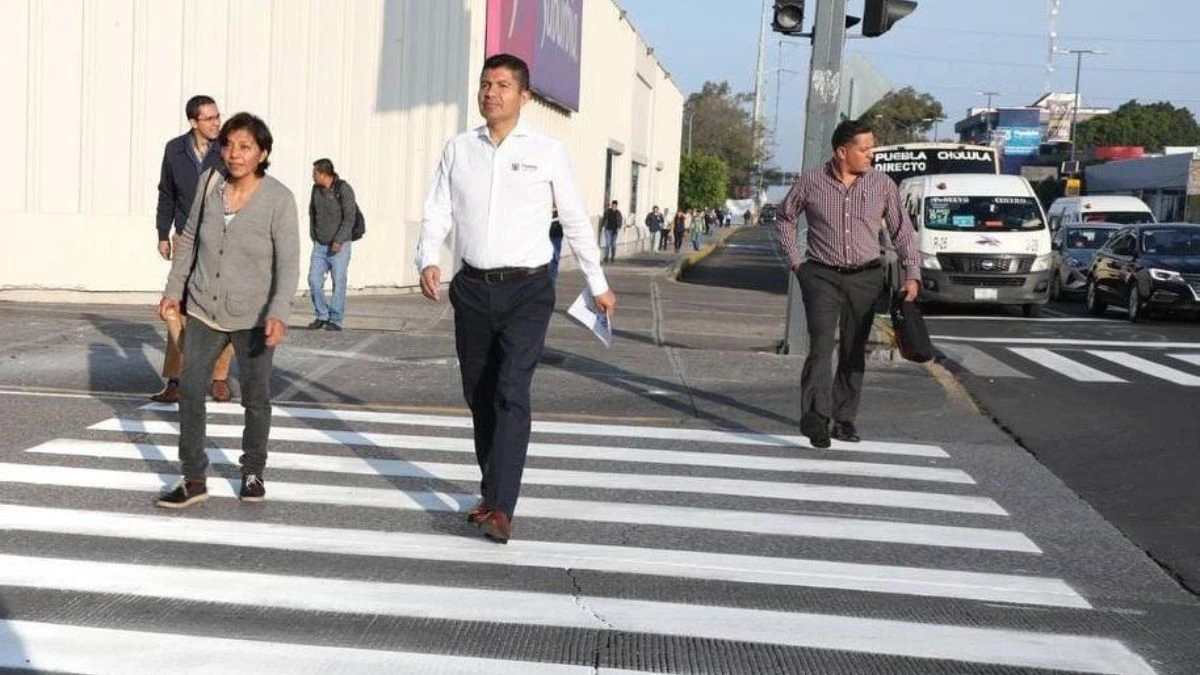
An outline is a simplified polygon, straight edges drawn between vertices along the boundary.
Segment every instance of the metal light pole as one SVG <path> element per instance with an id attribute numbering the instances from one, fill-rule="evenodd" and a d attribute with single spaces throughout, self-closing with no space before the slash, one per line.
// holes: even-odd
<path id="1" fill-rule="evenodd" d="M 846 0 L 818 0 L 813 33 L 813 37 L 801 172 L 818 167 L 829 154 L 829 140 L 839 117 L 838 104 L 846 26 Z M 802 292 L 795 274 L 789 274 L 789 298 L 785 338 L 783 348 L 785 353 L 799 355 L 807 354 L 809 348 L 806 317 L 802 300 Z M 802 217 L 796 224 L 796 236 L 802 252 L 807 238 L 807 217 Z"/>
<path id="2" fill-rule="evenodd" d="M 937 143 L 938 139 L 938 135 L 937 131 L 939 122 L 946 118 L 923 118 L 921 123 L 932 122 L 933 130 L 933 136 L 932 141 Z"/>
<path id="3" fill-rule="evenodd" d="M 1076 124 L 1077 116 L 1080 100 L 1080 81 L 1082 56 L 1086 54 L 1091 55 L 1101 55 L 1107 53 L 1101 50 L 1091 49 L 1073 49 L 1069 50 L 1062 50 L 1058 53 L 1065 54 L 1072 54 L 1076 55 L 1077 61 L 1075 79 L 1074 102 L 1072 108 L 1072 115 L 1070 131 L 1070 160 L 1074 163 L 1076 154 Z"/>
<path id="4" fill-rule="evenodd" d="M 991 144 L 991 138 L 992 126 L 991 122 L 992 102 L 993 97 L 1004 95 L 1004 92 L 986 91 L 980 91 L 976 94 L 987 97 L 987 106 L 985 114 L 986 126 L 986 142 Z"/>
<path id="5" fill-rule="evenodd" d="M 761 121 L 765 83 L 766 33 L 769 14 L 770 0 L 763 0 L 762 11 L 760 17 L 760 31 L 754 93 L 754 103 L 752 117 L 752 156 L 758 176 L 757 190 L 761 194 L 763 185 L 760 146 L 763 134 Z"/>

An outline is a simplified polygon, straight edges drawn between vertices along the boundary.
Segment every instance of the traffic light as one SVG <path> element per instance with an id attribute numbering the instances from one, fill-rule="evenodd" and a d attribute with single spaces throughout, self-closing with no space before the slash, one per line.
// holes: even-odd
<path id="1" fill-rule="evenodd" d="M 876 37 L 885 33 L 898 21 L 905 17 L 916 8 L 918 3 L 912 0 L 865 0 L 864 13 L 862 28 L 862 34 L 867 37 Z"/>
<path id="2" fill-rule="evenodd" d="M 776 0 L 774 7 L 774 12 L 772 24 L 772 30 L 787 35 L 796 35 L 803 32 L 804 0 Z"/>

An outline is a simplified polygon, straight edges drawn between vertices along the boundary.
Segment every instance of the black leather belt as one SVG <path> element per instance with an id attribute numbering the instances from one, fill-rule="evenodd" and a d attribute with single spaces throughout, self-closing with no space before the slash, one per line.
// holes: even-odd
<path id="1" fill-rule="evenodd" d="M 510 267 L 487 269 L 480 269 L 464 263 L 459 273 L 469 278 L 479 280 L 489 284 L 500 284 L 513 282 L 548 273 L 549 265 L 544 265 L 532 268 L 518 267 Z"/>
<path id="2" fill-rule="evenodd" d="M 882 264 L 880 260 L 877 259 L 859 266 L 841 266 L 831 265 L 815 260 L 809 260 L 804 263 L 827 269 L 843 274 L 852 274 L 880 268 Z"/>

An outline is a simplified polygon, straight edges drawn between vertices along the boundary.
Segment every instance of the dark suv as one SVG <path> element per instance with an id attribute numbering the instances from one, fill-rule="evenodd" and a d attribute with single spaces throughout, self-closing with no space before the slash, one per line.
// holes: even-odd
<path id="1" fill-rule="evenodd" d="M 1150 310 L 1167 310 L 1200 314 L 1200 225 L 1187 223 L 1147 223 L 1124 227 L 1113 234 L 1106 244 L 1097 252 L 1089 272 L 1087 288 L 1087 310 L 1094 315 L 1101 315 L 1110 304 L 1127 307 L 1129 321 L 1136 321 Z"/>

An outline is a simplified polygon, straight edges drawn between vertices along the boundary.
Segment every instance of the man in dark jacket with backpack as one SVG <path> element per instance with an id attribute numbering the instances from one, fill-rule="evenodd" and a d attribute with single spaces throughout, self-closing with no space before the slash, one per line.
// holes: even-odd
<path id="1" fill-rule="evenodd" d="M 356 221 L 361 220 L 353 188 L 336 174 L 331 159 L 318 159 L 313 166 L 313 187 L 309 205 L 310 235 L 313 243 L 308 282 L 316 319 L 308 325 L 308 329 L 343 330 L 347 276 L 351 253 L 352 241 L 362 235 L 355 230 Z M 327 304 L 324 292 L 324 282 L 327 272 L 333 277 L 333 301 Z"/>

